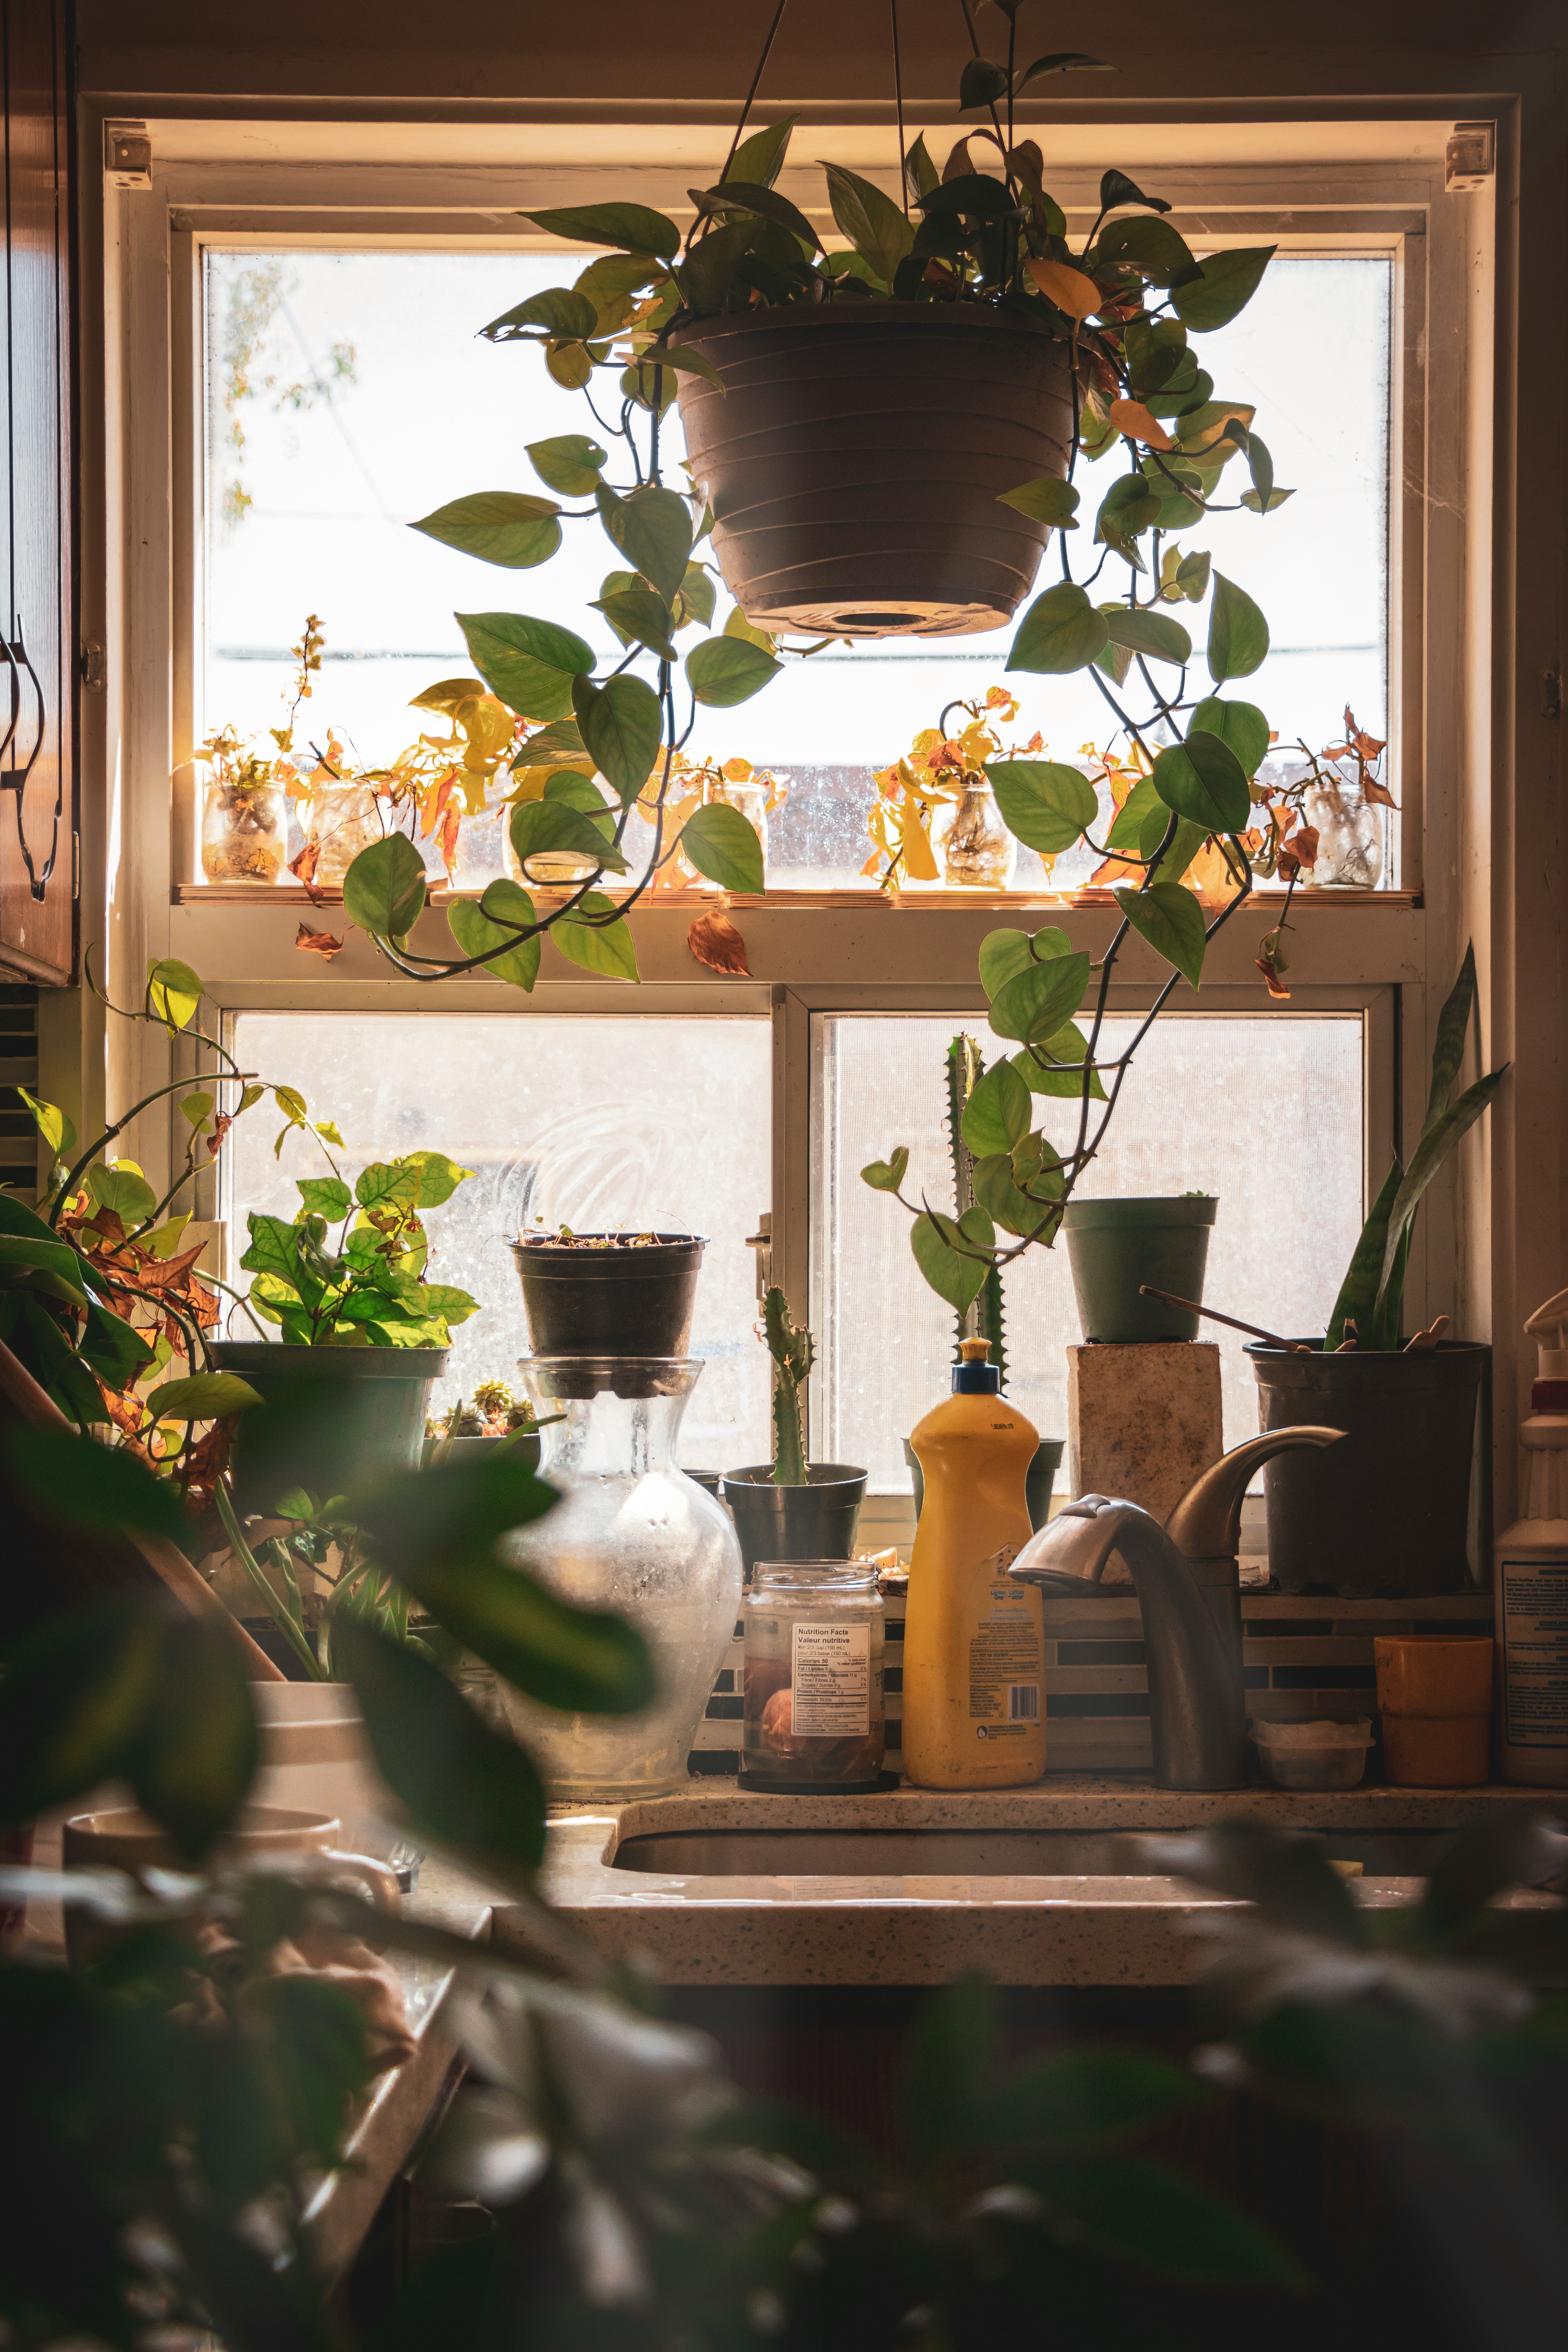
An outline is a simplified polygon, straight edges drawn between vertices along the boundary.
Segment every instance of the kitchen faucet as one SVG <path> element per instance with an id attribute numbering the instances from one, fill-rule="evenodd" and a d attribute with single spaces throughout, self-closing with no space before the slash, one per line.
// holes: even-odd
<path id="1" fill-rule="evenodd" d="M 1256 1467 L 1289 1448 L 1331 1445 L 1344 1432 L 1305 1424 L 1267 1432 L 1231 1450 L 1200 1476 L 1162 1527 L 1149 1512 L 1131 1501 L 1090 1494 L 1068 1504 L 1018 1552 L 1007 1573 L 1055 1595 L 1072 1594 L 1097 1581 L 1113 1550 L 1126 1560 L 1142 1608 L 1145 1637 L 1155 1785 L 1197 1790 L 1243 1787 L 1248 1780 L 1237 1553 L 1243 1495 Z"/>

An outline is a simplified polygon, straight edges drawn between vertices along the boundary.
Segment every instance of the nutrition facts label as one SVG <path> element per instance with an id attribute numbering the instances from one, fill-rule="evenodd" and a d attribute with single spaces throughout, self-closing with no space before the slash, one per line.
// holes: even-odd
<path id="1" fill-rule="evenodd" d="M 865 1736 L 870 1729 L 870 1626 L 796 1620 L 792 1630 L 792 1731 L 795 1737 Z"/>
<path id="2" fill-rule="evenodd" d="M 991 1589 L 988 1610 L 969 1644 L 969 1718 L 984 1727 L 987 1737 L 1019 1737 L 1039 1722 L 1039 1688 L 1042 1678 L 1042 1643 L 1026 1595 L 1015 1585 L 1001 1584 Z"/>
<path id="3" fill-rule="evenodd" d="M 1496 1568 L 1501 1584 L 1505 1740 L 1510 1747 L 1568 1748 L 1568 1564 L 1502 1561 Z"/>

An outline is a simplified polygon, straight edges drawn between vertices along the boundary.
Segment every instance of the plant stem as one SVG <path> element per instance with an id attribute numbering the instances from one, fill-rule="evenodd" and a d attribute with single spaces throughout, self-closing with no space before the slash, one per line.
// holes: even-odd
<path id="1" fill-rule="evenodd" d="M 215 1490 L 215 1499 L 230 1549 L 265 1603 L 268 1612 L 295 1650 L 310 1680 L 324 1681 L 329 1678 L 305 1639 L 302 1629 L 291 1617 L 250 1550 L 227 1491 L 226 1482 L 220 1479 Z"/>

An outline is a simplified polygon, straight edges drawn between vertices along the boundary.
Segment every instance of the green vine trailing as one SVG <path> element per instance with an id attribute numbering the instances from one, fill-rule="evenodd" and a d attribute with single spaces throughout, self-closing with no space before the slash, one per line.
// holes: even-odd
<path id="1" fill-rule="evenodd" d="M 1005 825 L 1047 857 L 1085 843 L 1113 868 L 1120 922 L 1098 962 L 1057 928 L 993 932 L 979 956 L 993 1031 L 1013 1051 L 978 1076 L 962 1118 L 974 1197 L 956 1216 L 906 1200 L 915 1256 L 928 1282 L 963 1312 L 994 1268 L 1055 1235 L 1074 1185 L 1098 1153 L 1139 1043 L 1179 984 L 1199 987 L 1207 942 L 1251 891 L 1254 856 L 1271 871 L 1274 831 L 1256 775 L 1271 734 L 1263 710 L 1222 690 L 1258 670 L 1269 649 L 1268 620 L 1248 593 L 1184 541 L 1214 511 L 1247 508 L 1261 520 L 1286 499 L 1250 406 L 1219 392 L 1193 340 L 1231 323 L 1259 286 L 1272 247 L 1196 253 L 1167 218 L 1171 206 L 1113 168 L 1103 174 L 1093 224 L 1075 248 L 1037 142 L 1015 137 L 1015 102 L 1039 76 L 1096 64 L 1067 52 L 1018 62 L 1016 0 L 1009 0 L 1006 60 L 973 57 L 962 73 L 959 110 L 976 114 L 940 168 L 921 136 L 903 153 L 901 204 L 855 173 L 826 165 L 828 205 L 844 245 L 834 249 L 776 185 L 790 147 L 792 119 L 736 136 L 718 182 L 693 192 L 689 227 L 634 201 L 541 210 L 523 216 L 546 234 L 597 248 L 572 284 L 534 294 L 482 330 L 492 341 L 534 343 L 554 382 L 584 390 L 595 432 L 552 436 L 527 450 L 545 490 L 490 489 L 456 499 L 414 527 L 507 572 L 534 568 L 556 553 L 564 524 L 598 523 L 616 560 L 594 604 L 626 651 L 606 672 L 586 641 L 554 619 L 495 610 L 457 615 L 484 685 L 527 725 L 512 762 L 532 781 L 509 819 L 520 874 L 447 909 L 455 954 L 415 950 L 427 882 L 413 842 L 394 834 L 360 854 L 345 878 L 345 911 L 402 974 L 425 981 L 478 970 L 531 989 L 546 930 L 578 964 L 629 979 L 637 973 L 627 915 L 674 855 L 727 890 L 762 892 L 761 843 L 738 810 L 714 803 L 668 823 L 670 782 L 700 708 L 738 705 L 778 675 L 788 649 L 735 609 L 716 635 L 714 571 L 700 551 L 713 521 L 700 482 L 669 487 L 660 428 L 682 378 L 723 387 L 714 362 L 685 338 L 700 320 L 759 308 L 824 303 L 986 303 L 1068 346 L 1073 434 L 1066 473 L 1015 485 L 1000 496 L 1051 532 L 1061 575 L 1024 613 L 1007 667 L 1048 677 L 1086 670 L 1106 702 L 1138 780 L 1099 842 L 1099 795 L 1080 768 L 1044 758 L 993 756 L 984 769 Z M 1117 959 L 1134 931 L 1166 962 L 1170 974 L 1126 1052 L 1107 1054 L 1102 1031 Z M 586 868 L 555 906 L 535 908 L 530 861 L 567 856 Z M 635 812 L 652 828 L 646 868 L 618 899 L 601 887 L 632 873 L 627 829 Z M 1207 604 L 1206 686 L 1189 685 L 1194 642 L 1180 614 Z M 909 1152 L 901 1146 L 865 1179 L 900 1198 Z M 1035 1097 L 1065 1104 L 1068 1131 L 1054 1141 L 1035 1120 Z M 1085 468 L 1108 468 L 1090 529 Z M 1239 459 L 1247 487 L 1221 495 Z M 1089 559 L 1068 552 L 1081 529 Z"/>

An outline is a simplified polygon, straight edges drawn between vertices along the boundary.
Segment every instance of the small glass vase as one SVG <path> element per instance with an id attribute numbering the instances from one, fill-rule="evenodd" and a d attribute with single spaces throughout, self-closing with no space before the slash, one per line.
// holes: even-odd
<path id="1" fill-rule="evenodd" d="M 350 782 L 327 782 L 312 787 L 308 804 L 307 840 L 319 853 L 310 878 L 319 887 L 340 887 L 352 864 L 361 852 L 383 838 L 386 829 L 375 793 L 369 786 Z"/>
<path id="2" fill-rule="evenodd" d="M 1303 870 L 1312 887 L 1367 890 L 1378 887 L 1384 866 L 1384 824 L 1380 810 L 1369 801 L 1357 784 L 1346 781 L 1337 784 L 1310 785 L 1302 795 L 1305 822 L 1318 830 L 1318 853 L 1312 867 Z"/>
<path id="3" fill-rule="evenodd" d="M 206 785 L 202 828 L 202 869 L 206 883 L 278 883 L 287 859 L 289 803 L 281 785 L 266 784 L 244 789 L 217 778 Z"/>
<path id="4" fill-rule="evenodd" d="M 939 858 L 945 886 L 1004 891 L 1011 887 L 1016 862 L 1017 842 L 1003 823 L 993 788 L 981 773 L 966 772 L 956 802 L 937 814 L 931 825 L 932 846 Z"/>
<path id="5" fill-rule="evenodd" d="M 536 1705 L 505 1684 L 500 1690 L 510 1728 L 539 1764 L 553 1803 L 602 1802 L 661 1793 L 686 1785 L 688 1755 L 736 1622 L 742 1586 L 742 1552 L 721 1504 L 676 1465 L 675 1448 L 685 1406 L 703 1367 L 699 1359 L 555 1356 L 525 1359 L 519 1364 L 520 1382 L 541 1418 L 559 1412 L 564 1418 L 542 1431 L 542 1474 L 562 1494 L 556 1507 L 503 1539 L 502 1556 L 563 1598 L 585 1608 L 617 1611 L 640 1629 L 653 1652 L 658 1688 L 653 1704 L 633 1717 L 567 1714 Z"/>

